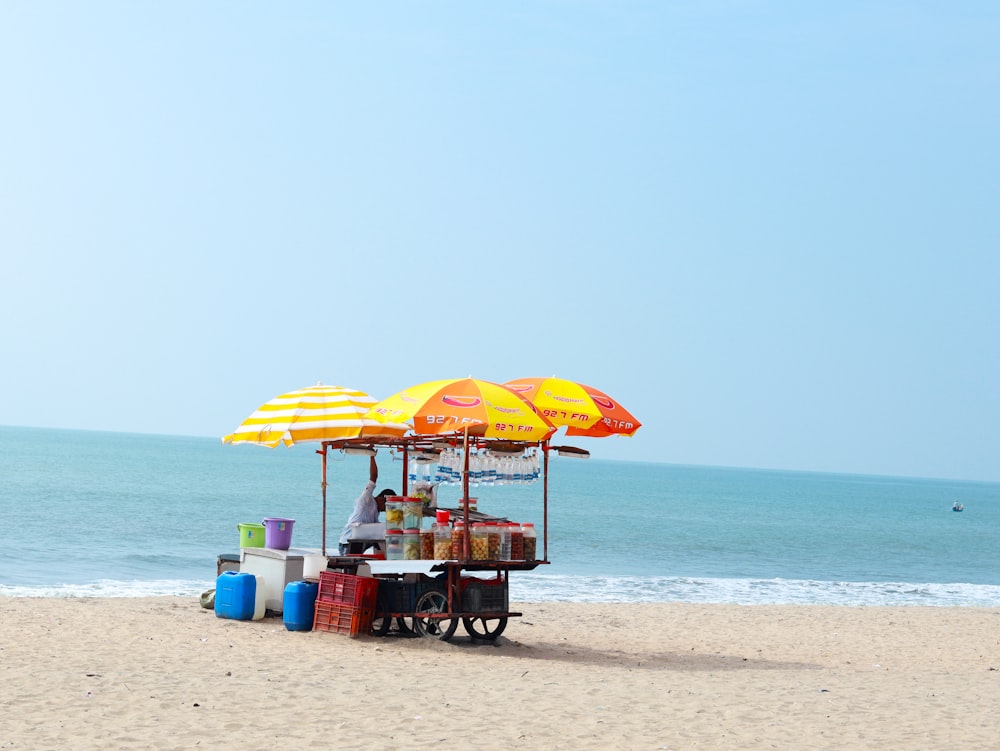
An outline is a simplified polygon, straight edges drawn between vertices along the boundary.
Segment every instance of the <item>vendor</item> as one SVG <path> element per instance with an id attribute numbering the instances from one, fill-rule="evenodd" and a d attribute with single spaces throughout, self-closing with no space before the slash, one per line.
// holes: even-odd
<path id="1" fill-rule="evenodd" d="M 373 495 L 378 477 L 378 469 L 375 457 L 373 454 L 370 458 L 370 478 L 364 489 L 355 502 L 354 508 L 348 519 L 339 541 L 339 553 L 343 556 L 348 554 L 351 529 L 352 525 L 378 522 L 379 513 L 385 510 L 386 497 L 397 495 L 395 491 L 387 488 L 379 492 L 377 496 Z"/>

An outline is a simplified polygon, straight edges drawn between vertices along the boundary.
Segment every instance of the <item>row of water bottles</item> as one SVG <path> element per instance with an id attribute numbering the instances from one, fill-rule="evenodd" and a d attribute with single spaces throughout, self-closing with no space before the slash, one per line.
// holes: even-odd
<path id="1" fill-rule="evenodd" d="M 469 453 L 469 482 L 471 486 L 514 485 L 532 483 L 539 479 L 541 473 L 540 460 L 536 448 L 520 455 L 497 454 L 486 450 Z M 442 451 L 438 458 L 437 463 L 416 461 L 409 463 L 409 482 L 426 482 L 438 484 L 461 484 L 464 459 L 462 450 L 450 448 Z"/>

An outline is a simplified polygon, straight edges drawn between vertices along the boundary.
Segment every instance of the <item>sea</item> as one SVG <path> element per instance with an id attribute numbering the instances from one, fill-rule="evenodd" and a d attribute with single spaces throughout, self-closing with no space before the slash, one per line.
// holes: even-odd
<path id="1" fill-rule="evenodd" d="M 532 571 L 510 574 L 512 601 L 651 602 L 873 606 L 1000 606 L 1000 483 L 617 461 L 552 455 L 549 466 L 547 520 L 543 478 L 526 484 L 480 485 L 471 489 L 481 511 L 536 525 L 549 562 Z M 314 443 L 272 449 L 223 445 L 220 439 L 0 426 L 0 597 L 88 597 L 195 596 L 215 587 L 219 555 L 239 553 L 239 524 L 258 523 L 269 517 L 293 518 L 292 547 L 320 549 L 323 540 L 321 458 Z M 340 531 L 368 477 L 368 458 L 334 451 L 328 456 L 327 550 L 335 550 Z M 402 491 L 403 457 L 386 448 L 378 453 L 379 486 Z M 437 487 L 438 505 L 457 507 L 461 493 L 456 485 Z M 951 510 L 956 500 L 965 506 L 961 513 Z"/>

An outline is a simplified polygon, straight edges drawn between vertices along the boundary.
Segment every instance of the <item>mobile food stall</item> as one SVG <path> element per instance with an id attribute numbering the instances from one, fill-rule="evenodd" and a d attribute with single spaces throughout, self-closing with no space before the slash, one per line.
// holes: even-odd
<path id="1" fill-rule="evenodd" d="M 222 442 L 272 447 L 310 441 L 322 443 L 322 556 L 326 569 L 318 572 L 318 592 L 294 592 L 295 630 L 308 629 L 308 611 L 312 611 L 314 629 L 353 634 L 387 634 L 394 624 L 399 631 L 449 640 L 461 622 L 471 637 L 491 641 L 503 632 L 509 618 L 522 615 L 509 609 L 509 578 L 512 571 L 530 571 L 548 562 L 548 469 L 550 452 L 579 457 L 589 454 L 579 448 L 550 446 L 550 439 L 561 426 L 568 436 L 632 435 L 641 424 L 602 391 L 557 378 L 528 378 L 502 384 L 469 378 L 427 382 L 408 388 L 381 402 L 356 389 L 318 385 L 283 394 L 262 405 Z M 387 500 L 386 523 L 359 525 L 352 533 L 348 555 L 327 558 L 326 492 L 327 457 L 330 450 L 373 453 L 380 447 L 399 452 L 403 460 L 403 495 Z M 532 481 L 543 480 L 541 547 L 532 525 L 481 513 L 469 489 L 482 479 L 470 477 L 470 457 L 494 456 L 516 465 L 532 456 Z M 462 457 L 450 470 L 462 489 L 458 508 L 437 508 L 435 497 L 422 495 L 426 488 L 409 487 L 409 462 L 433 462 L 440 470 L 444 451 Z M 423 531 L 422 519 L 434 515 L 435 527 Z M 525 481 L 523 472 L 504 479 Z"/>
<path id="2" fill-rule="evenodd" d="M 459 439 L 430 441 L 419 437 L 369 443 L 366 447 L 389 447 L 403 459 L 403 495 L 387 499 L 384 525 L 358 525 L 352 532 L 348 555 L 328 558 L 327 571 L 321 573 L 314 629 L 364 632 L 370 615 L 371 633 L 382 636 L 394 629 L 401 634 L 451 639 L 460 623 L 472 638 L 491 641 L 503 633 L 509 618 L 522 615 L 510 610 L 509 581 L 511 572 L 529 571 L 548 563 L 547 463 L 550 447 L 547 441 L 519 442 L 463 436 Z M 541 478 L 543 487 L 541 536 L 532 522 L 521 523 L 480 511 L 469 493 L 470 484 L 498 482 L 491 475 L 506 472 L 505 467 L 515 471 L 500 476 L 499 484 L 532 482 Z M 427 494 L 426 482 L 411 486 L 410 464 L 415 460 L 434 464 L 437 481 L 445 465 L 443 454 L 461 455 L 461 498 L 456 508 L 438 506 L 435 493 Z M 366 450 L 352 442 L 331 442 L 328 448 L 349 451 Z M 370 574 L 377 584 L 360 583 L 354 575 L 361 569 Z M 353 601 L 332 609 L 338 590 Z M 435 519 L 431 529 L 424 529 L 421 523 L 425 517 Z M 470 463 L 483 467 L 470 470 Z M 327 601 L 326 592 L 336 593 Z"/>

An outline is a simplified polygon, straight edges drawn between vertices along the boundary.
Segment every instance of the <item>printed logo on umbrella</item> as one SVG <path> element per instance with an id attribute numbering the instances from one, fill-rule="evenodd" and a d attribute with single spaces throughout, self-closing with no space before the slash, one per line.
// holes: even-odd
<path id="1" fill-rule="evenodd" d="M 488 404 L 489 407 L 498 412 L 509 414 L 522 414 L 522 411 L 518 408 L 505 407 L 489 403 Z"/>
<path id="2" fill-rule="evenodd" d="M 441 400 L 446 405 L 459 408 L 476 408 L 482 404 L 482 400 L 480 397 L 470 396 L 471 397 L 458 396 L 442 395 Z"/>
<path id="3" fill-rule="evenodd" d="M 589 394 L 590 398 L 599 406 L 603 407 L 607 409 L 615 409 L 615 404 L 611 400 L 597 395 Z"/>
<path id="4" fill-rule="evenodd" d="M 555 401 L 574 404 L 583 404 L 585 400 L 578 398 L 573 398 L 561 395 L 555 394 L 550 391 L 546 391 L 545 395 L 551 398 Z"/>

